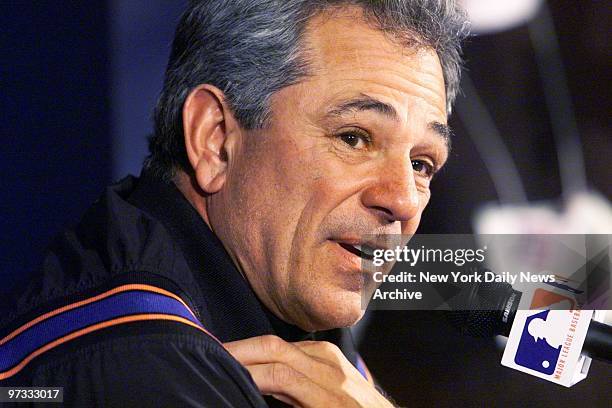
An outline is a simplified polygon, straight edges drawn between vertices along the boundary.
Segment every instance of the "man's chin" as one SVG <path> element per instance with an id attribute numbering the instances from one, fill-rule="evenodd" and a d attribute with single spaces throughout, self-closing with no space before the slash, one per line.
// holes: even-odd
<path id="1" fill-rule="evenodd" d="M 299 325 L 302 329 L 309 331 L 319 331 L 352 326 L 358 322 L 363 316 L 366 311 L 362 308 L 361 297 L 357 294 L 351 293 L 347 296 L 342 296 L 342 299 L 330 299 L 330 301 L 318 301 L 311 306 L 307 319 Z"/>

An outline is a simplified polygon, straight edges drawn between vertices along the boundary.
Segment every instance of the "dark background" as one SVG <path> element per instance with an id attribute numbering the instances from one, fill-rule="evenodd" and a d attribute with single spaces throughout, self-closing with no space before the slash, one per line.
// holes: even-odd
<path id="1" fill-rule="evenodd" d="M 0 199 L 1 206 L 0 293 L 24 281 L 41 261 L 44 249 L 54 235 L 75 222 L 106 185 L 129 172 L 137 174 L 146 150 L 145 139 L 151 128 L 150 114 L 161 85 L 173 30 L 185 1 L 112 0 L 80 2 L 1 2 L 0 129 L 2 140 Z M 492 340 L 478 340 L 456 336 L 441 316 L 431 312 L 372 312 L 361 348 L 370 368 L 399 404 L 414 406 L 515 406 L 610 406 L 611 367 L 594 361 L 588 379 L 568 390 L 500 366 L 501 351 Z M 516 163 L 530 200 L 558 203 L 562 194 L 553 133 L 526 26 L 501 33 L 471 38 L 465 49 L 468 71 Z M 611 7 L 608 1 L 565 1 L 549 2 L 557 32 L 583 149 L 589 185 L 609 200 L 612 196 L 610 116 L 610 50 L 609 32 Z M 420 233 L 471 233 L 473 212 L 483 204 L 497 200 L 496 191 L 465 126 L 456 116 L 450 121 L 455 131 L 451 161 L 433 186 L 433 199 L 424 216 Z M 468 103 L 463 97 L 457 103 Z"/>

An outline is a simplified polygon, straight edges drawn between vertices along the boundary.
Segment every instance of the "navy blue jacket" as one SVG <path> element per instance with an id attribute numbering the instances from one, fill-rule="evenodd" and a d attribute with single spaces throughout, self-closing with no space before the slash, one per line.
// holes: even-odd
<path id="1" fill-rule="evenodd" d="M 136 284 L 154 287 L 175 295 L 192 311 L 194 316 L 212 336 L 206 334 L 196 326 L 170 320 L 141 320 L 112 325 L 58 344 L 32 358 L 20 367 L 12 366 L 11 376 L 2 379 L 3 366 L 0 361 L 0 386 L 63 386 L 65 403 L 72 406 L 189 406 L 223 407 L 264 406 L 275 401 L 262 397 L 247 371 L 219 343 L 273 333 L 290 342 L 310 339 L 331 341 L 340 346 L 350 362 L 359 367 L 360 363 L 348 330 L 340 329 L 317 333 L 307 333 L 276 318 L 260 302 L 234 265 L 221 243 L 173 183 L 162 182 L 145 173 L 140 178 L 130 177 L 108 188 L 103 196 L 90 208 L 76 227 L 65 232 L 51 245 L 40 272 L 24 292 L 19 293 L 0 317 L 0 340 L 32 321 L 69 305 L 78 306 L 114 289 Z M 37 337 L 50 336 L 48 343 L 52 345 L 53 336 L 40 328 Z"/>

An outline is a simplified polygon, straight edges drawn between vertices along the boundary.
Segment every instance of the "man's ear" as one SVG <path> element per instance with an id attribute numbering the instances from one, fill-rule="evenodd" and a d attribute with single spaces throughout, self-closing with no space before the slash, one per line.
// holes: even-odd
<path id="1" fill-rule="evenodd" d="M 187 98 L 183 107 L 183 116 L 184 141 L 188 159 L 194 172 L 195 178 L 200 188 L 207 193 L 217 193 L 225 183 L 227 176 L 228 163 L 227 146 L 228 136 L 235 128 L 236 123 L 230 111 L 224 104 L 224 94 L 217 88 L 208 84 L 203 84 L 194 89 Z"/>

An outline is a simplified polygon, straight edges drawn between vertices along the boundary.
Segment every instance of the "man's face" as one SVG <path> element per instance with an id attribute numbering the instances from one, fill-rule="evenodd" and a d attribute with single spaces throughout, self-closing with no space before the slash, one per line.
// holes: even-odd
<path id="1" fill-rule="evenodd" d="M 223 189 L 211 198 L 208 209 L 213 227 L 263 303 L 278 316 L 307 330 L 318 330 L 351 325 L 363 315 L 361 293 L 372 277 L 362 273 L 360 255 L 354 245 L 363 244 L 364 236 L 375 234 L 412 234 L 417 230 L 421 215 L 430 198 L 431 175 L 445 163 L 448 153 L 447 143 L 445 87 L 440 63 L 434 51 L 403 48 L 360 19 L 358 10 L 313 18 L 305 36 L 313 75 L 276 93 L 271 101 L 272 115 L 270 126 L 262 130 L 243 132 L 229 162 L 227 182 Z"/>

